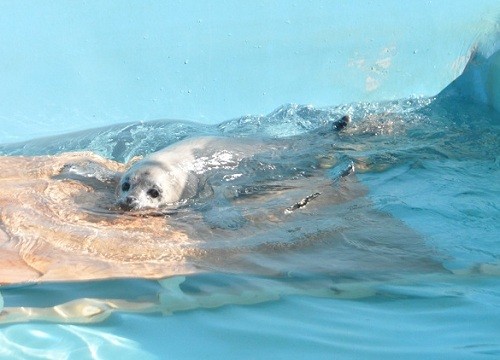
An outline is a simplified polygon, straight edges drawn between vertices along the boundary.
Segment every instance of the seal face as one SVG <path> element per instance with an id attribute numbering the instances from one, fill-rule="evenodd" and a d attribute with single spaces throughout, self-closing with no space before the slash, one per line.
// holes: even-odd
<path id="1" fill-rule="evenodd" d="M 168 203 L 173 203 L 179 200 L 180 196 L 178 189 L 181 184 L 176 184 L 178 182 L 166 168 L 160 163 L 156 164 L 148 161 L 137 163 L 123 175 L 117 188 L 118 202 L 122 207 L 129 209 L 138 209 L 157 208 Z"/>
<path id="2" fill-rule="evenodd" d="M 191 171 L 190 163 L 192 159 L 187 159 L 182 153 L 175 150 L 167 148 L 144 159 L 133 165 L 122 177 L 116 189 L 118 204 L 125 209 L 130 210 L 156 209 L 170 204 L 174 204 L 182 200 L 190 198 L 196 195 L 198 191 L 199 180 L 202 174 L 197 174 Z M 177 159 L 171 155 L 178 155 Z"/>

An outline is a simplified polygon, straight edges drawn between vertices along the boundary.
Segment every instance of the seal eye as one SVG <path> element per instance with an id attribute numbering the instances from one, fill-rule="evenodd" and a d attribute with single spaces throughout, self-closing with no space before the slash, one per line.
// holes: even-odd
<path id="1" fill-rule="evenodd" d="M 123 189 L 121 190 L 125 192 L 128 191 L 130 188 L 130 183 L 128 182 L 124 182 L 122 185 L 121 189 Z"/>
<path id="2" fill-rule="evenodd" d="M 151 197 L 152 198 L 156 198 L 160 196 L 159 191 L 153 188 L 147 191 L 147 195 Z"/>

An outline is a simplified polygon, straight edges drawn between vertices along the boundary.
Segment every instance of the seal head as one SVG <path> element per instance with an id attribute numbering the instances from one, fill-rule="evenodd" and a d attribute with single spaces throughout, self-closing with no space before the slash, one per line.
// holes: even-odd
<path id="1" fill-rule="evenodd" d="M 187 175 L 182 172 L 167 168 L 161 162 L 149 161 L 144 161 L 138 163 L 130 168 L 122 177 L 116 189 L 117 199 L 118 205 L 128 210 L 133 210 L 154 209 L 177 202 L 182 198 L 186 185 Z"/>

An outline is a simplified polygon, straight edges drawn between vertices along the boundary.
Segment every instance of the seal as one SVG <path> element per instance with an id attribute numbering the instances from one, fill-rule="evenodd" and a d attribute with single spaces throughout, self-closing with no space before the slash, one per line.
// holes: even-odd
<path id="1" fill-rule="evenodd" d="M 202 185 L 206 185 L 207 174 L 214 169 L 235 169 L 242 160 L 261 152 L 289 149 L 295 141 L 300 147 L 308 145 L 305 139 L 288 139 L 269 141 L 247 138 L 234 138 L 211 136 L 204 136 L 184 140 L 151 154 L 134 164 L 121 178 L 116 189 L 117 204 L 127 210 L 138 210 L 157 209 L 169 205 L 174 205 L 198 195 Z M 350 121 L 350 117 L 346 115 L 334 123 L 327 132 L 329 133 L 342 131 Z"/>
<path id="2" fill-rule="evenodd" d="M 168 205 L 175 204 L 194 197 L 198 194 L 209 170 L 216 169 L 231 169 L 236 167 L 243 158 L 250 156 L 260 149 L 259 143 L 250 139 L 245 140 L 213 137 L 198 137 L 181 141 L 149 155 L 136 163 L 127 171 L 123 174 L 116 189 L 117 201 L 118 205 L 127 210 L 156 209 Z"/>

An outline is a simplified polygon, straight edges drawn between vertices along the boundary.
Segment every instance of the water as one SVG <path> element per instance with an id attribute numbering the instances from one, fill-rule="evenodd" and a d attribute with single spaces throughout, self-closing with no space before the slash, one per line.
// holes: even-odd
<path id="1" fill-rule="evenodd" d="M 246 358 L 386 358 L 494 358 L 500 355 L 498 327 L 500 316 L 499 246 L 499 114 L 487 107 L 443 97 L 410 99 L 374 104 L 359 103 L 323 109 L 286 104 L 267 116 L 248 116 L 211 126 L 185 122 L 163 121 L 122 125 L 20 144 L 1 145 L 0 150 L 5 155 L 42 155 L 87 149 L 119 162 L 153 151 L 190 136 L 215 135 L 294 143 L 292 152 L 258 158 L 260 164 L 273 165 L 273 171 L 257 171 L 252 162 L 240 168 L 266 184 L 274 180 L 270 175 L 279 173 L 280 179 L 301 176 L 314 181 L 300 183 L 309 191 L 325 179 L 335 179 L 346 164 L 355 163 L 356 181 L 363 189 L 336 190 L 346 197 L 303 214 L 271 231 L 267 221 L 256 222 L 247 233 L 244 227 L 213 234 L 205 250 L 215 256 L 189 259 L 208 271 L 161 283 L 150 280 L 109 280 L 104 282 L 54 283 L 3 288 L 1 292 L 12 323 L 3 326 L 0 333 L 0 358 L 110 358 L 117 355 L 133 358 L 233 357 Z M 353 117 L 350 126 L 340 133 L 323 135 L 333 122 L 345 113 Z M 305 176 L 313 163 L 324 175 Z M 91 320 L 102 320 L 93 325 L 76 325 Z M 305 228 L 294 237 L 293 226 Z M 241 252 L 245 246 L 258 246 L 249 252 Z M 270 211 L 273 203 L 267 202 L 262 211 Z M 178 217 L 179 225 L 191 217 Z M 291 173 L 285 170 L 297 165 Z"/>

